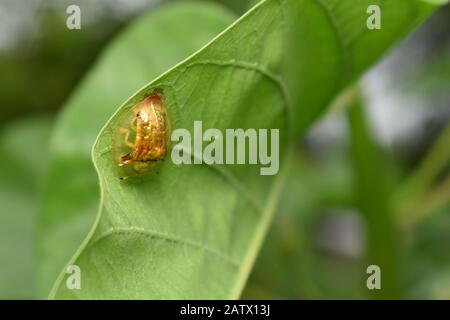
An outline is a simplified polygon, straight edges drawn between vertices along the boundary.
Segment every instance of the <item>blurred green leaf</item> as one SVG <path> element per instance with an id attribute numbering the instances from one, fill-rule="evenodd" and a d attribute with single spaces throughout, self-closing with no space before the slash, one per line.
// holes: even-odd
<path id="1" fill-rule="evenodd" d="M 430 216 L 425 218 L 421 223 L 415 226 L 414 231 L 414 235 L 405 251 L 404 255 L 402 279 L 408 299 L 449 299 L 450 262 L 450 258 L 449 254 L 450 250 L 450 202 L 447 206 Z"/>
<path id="2" fill-rule="evenodd" d="M 243 294 L 243 299 L 351 299 L 364 298 L 366 293 L 365 280 L 361 278 L 363 268 L 361 259 L 350 258 L 329 253 L 318 247 L 319 238 L 317 227 L 322 220 L 334 212 L 344 211 L 355 206 L 353 195 L 352 169 L 347 156 L 330 157 L 322 161 L 312 160 L 305 156 L 303 152 L 299 152 L 291 169 L 284 188 L 277 214 L 265 241 Z"/>
<path id="3" fill-rule="evenodd" d="M 65 286 L 65 273 L 61 273 L 51 297 L 65 298 L 237 298 L 243 288 L 270 222 L 282 185 L 282 173 L 275 177 L 259 175 L 259 168 L 248 166 L 176 166 L 166 160 L 158 174 L 130 183 L 120 181 L 111 154 L 112 135 L 122 115 L 155 88 L 163 88 L 173 128 L 192 128 L 194 120 L 202 119 L 204 128 L 281 128 L 281 155 L 285 154 L 293 137 L 303 132 L 338 93 L 380 57 L 393 43 L 401 38 L 432 11 L 434 6 L 422 1 L 400 0 L 393 2 L 376 1 L 324 0 L 264 0 L 197 53 L 147 85 L 125 102 L 100 133 L 92 154 L 99 173 L 102 196 L 100 211 L 92 230 L 69 264 L 80 265 L 82 272 L 82 290 L 70 291 Z M 114 83 L 119 86 L 135 76 L 136 69 L 145 68 L 148 60 L 130 50 L 114 57 L 115 66 L 120 66 L 121 82 Z M 371 4 L 379 4 L 383 11 L 383 28 L 374 32 L 366 29 L 366 8 Z M 84 85 L 77 94 L 83 97 L 75 103 L 91 105 L 99 93 L 96 87 Z M 144 29 L 135 39 L 143 48 L 143 53 L 159 50 Z M 72 114 L 84 127 L 92 112 L 78 112 Z M 177 16 L 172 16 L 162 34 L 171 28 L 179 28 Z M 73 135 L 69 127 L 60 130 L 60 138 Z M 99 77 L 99 86 L 111 83 L 111 77 Z M 62 139 L 59 145 L 67 150 L 71 140 Z M 125 36 L 119 40 L 125 43 L 134 37 Z M 110 94 L 115 96 L 117 87 L 110 86 Z M 182 4 L 177 9 L 183 11 L 190 5 Z M 142 24 L 151 22 L 143 18 Z M 48 242 L 47 251 L 52 251 Z M 118 69 L 111 67 L 110 73 Z"/>
<path id="4" fill-rule="evenodd" d="M 39 183 L 47 163 L 47 150 L 52 118 L 41 116 L 32 116 L 9 124 L 0 130 L 0 153 L 2 157 L 0 163 L 0 201 L 1 205 L 0 226 L 0 299 L 26 299 L 35 298 L 35 274 L 36 266 L 35 251 L 38 202 L 37 192 Z"/>

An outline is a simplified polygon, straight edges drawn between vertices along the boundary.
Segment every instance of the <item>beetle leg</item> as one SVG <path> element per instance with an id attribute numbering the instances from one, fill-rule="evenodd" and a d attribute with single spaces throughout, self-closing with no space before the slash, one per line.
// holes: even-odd
<path id="1" fill-rule="evenodd" d="M 130 153 L 126 155 L 121 157 L 121 163 L 118 165 L 121 166 L 127 165 L 133 162 L 133 160 Z"/>
<path id="2" fill-rule="evenodd" d="M 121 128 L 123 127 L 119 128 L 119 129 L 121 133 L 125 134 L 124 141 L 125 145 L 133 149 L 134 149 L 134 144 L 129 141 L 130 134 L 130 130 L 126 128 Z"/>
<path id="3" fill-rule="evenodd" d="M 130 128 L 135 132 L 137 132 L 137 126 L 136 122 L 137 124 L 137 120 L 138 119 L 134 118 L 131 124 Z"/>

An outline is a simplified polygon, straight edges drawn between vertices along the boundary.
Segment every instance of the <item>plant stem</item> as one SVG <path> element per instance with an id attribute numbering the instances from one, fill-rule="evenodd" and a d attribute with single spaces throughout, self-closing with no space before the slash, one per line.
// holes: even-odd
<path id="1" fill-rule="evenodd" d="M 379 151 L 369 132 L 365 118 L 364 111 L 357 98 L 354 102 L 353 107 L 349 109 L 349 121 L 352 139 L 352 155 L 354 164 L 356 184 L 356 197 L 359 208 L 366 218 L 368 227 L 368 265 L 378 265 L 381 269 L 381 290 L 373 290 L 369 292 L 373 298 L 388 299 L 393 299 L 401 297 L 398 286 L 396 255 L 397 250 L 396 245 L 393 222 L 386 179 L 384 177 L 386 172 L 383 168 Z"/>
<path id="2" fill-rule="evenodd" d="M 449 165 L 450 159 L 450 122 L 435 142 L 426 156 L 408 179 L 403 187 L 395 194 L 394 201 L 396 207 L 396 211 L 401 220 L 406 219 L 414 209 L 415 205 L 424 195 L 430 188 L 444 168 Z"/>
<path id="3" fill-rule="evenodd" d="M 407 216 L 403 215 L 401 221 L 405 227 L 410 228 L 415 225 L 419 222 L 426 217 L 442 208 L 450 202 L 450 173 L 443 180 L 436 188 L 419 199 L 411 206 L 411 210 Z"/>

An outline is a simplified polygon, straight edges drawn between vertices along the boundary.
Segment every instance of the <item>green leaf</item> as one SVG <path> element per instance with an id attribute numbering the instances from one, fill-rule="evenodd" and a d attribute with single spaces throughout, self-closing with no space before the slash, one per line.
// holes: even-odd
<path id="1" fill-rule="evenodd" d="M 151 12 L 136 21 L 114 41 L 105 51 L 68 102 L 55 128 L 51 145 L 50 167 L 44 187 L 40 220 L 38 286 L 40 297 L 47 297 L 53 283 L 61 270 L 85 238 L 94 221 L 99 201 L 98 178 L 92 163 L 90 150 L 100 129 L 121 102 L 148 81 L 191 54 L 232 22 L 234 18 L 231 14 L 219 7 L 211 5 L 196 5 L 187 3 L 170 6 L 156 12 Z"/>
<path id="2" fill-rule="evenodd" d="M 282 172 L 286 172 L 291 139 L 303 132 L 338 93 L 372 64 L 396 41 L 400 39 L 431 12 L 434 6 L 419 0 L 376 1 L 332 0 L 264 0 L 195 54 L 148 84 L 124 103 L 101 131 L 93 150 L 94 162 L 99 174 L 101 190 L 101 206 L 93 228 L 69 264 L 75 264 L 81 267 L 81 290 L 66 289 L 66 274 L 62 272 L 50 297 L 60 298 L 238 298 L 242 290 L 271 220 L 283 183 L 283 173 L 273 176 L 261 176 L 257 166 L 221 166 L 193 165 L 176 166 L 168 159 L 161 166 L 159 173 L 132 182 L 120 180 L 111 154 L 112 136 L 124 113 L 155 88 L 164 89 L 168 111 L 173 129 L 186 128 L 192 131 L 194 120 L 203 120 L 203 128 L 280 128 Z M 114 71 L 120 67 L 122 84 L 134 75 L 136 64 L 145 69 L 148 60 L 131 52 L 116 58 Z M 366 29 L 366 8 L 372 4 L 379 4 L 383 13 L 383 29 L 374 31 Z M 89 103 L 97 93 L 94 87 L 81 87 L 78 95 L 85 95 L 84 103 Z M 139 38 L 139 43 L 148 43 L 148 37 L 144 31 Z M 83 122 L 89 115 L 78 113 L 73 115 Z M 166 27 L 176 26 L 178 20 L 172 19 Z M 147 50 L 158 50 L 152 40 Z M 102 78 L 104 84 L 111 78 Z M 120 41 L 128 41 L 125 35 Z"/>
<path id="3" fill-rule="evenodd" d="M 43 175 L 47 160 L 47 148 L 51 125 L 51 119 L 43 116 L 33 116 L 13 122 L 2 128 L 0 135 L 0 154 L 2 155 L 0 163 L 0 202 L 2 206 L 0 220 L 0 299 L 26 299 L 35 298 L 35 269 L 36 263 L 34 247 L 36 239 L 36 232 L 35 227 L 37 219 L 38 205 L 37 193 L 39 181 Z"/>
<path id="4" fill-rule="evenodd" d="M 365 280 L 358 276 L 363 268 L 359 259 L 344 257 L 337 254 L 327 255 L 319 245 L 317 227 L 320 221 L 331 212 L 353 207 L 352 183 L 351 166 L 347 158 L 343 155 L 328 157 L 322 160 L 312 157 L 304 151 L 296 153 L 295 162 L 292 166 L 284 188 L 279 207 L 273 223 L 262 248 L 243 294 L 243 299 L 359 299 L 364 298 L 367 291 Z"/>

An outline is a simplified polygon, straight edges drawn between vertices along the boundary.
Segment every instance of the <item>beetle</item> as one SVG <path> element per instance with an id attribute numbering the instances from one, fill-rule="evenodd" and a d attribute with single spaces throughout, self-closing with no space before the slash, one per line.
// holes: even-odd
<path id="1" fill-rule="evenodd" d="M 167 153 L 169 143 L 170 129 L 165 102 L 164 94 L 162 89 L 156 88 L 143 99 L 122 116 L 116 129 L 113 139 L 113 146 L 112 150 L 115 161 L 121 171 L 121 179 L 123 180 L 133 176 L 139 176 L 151 171 L 150 169 L 154 167 L 156 163 L 164 159 Z"/>

